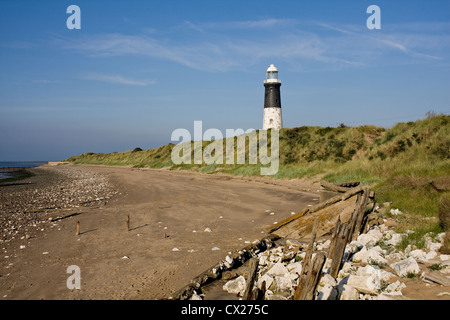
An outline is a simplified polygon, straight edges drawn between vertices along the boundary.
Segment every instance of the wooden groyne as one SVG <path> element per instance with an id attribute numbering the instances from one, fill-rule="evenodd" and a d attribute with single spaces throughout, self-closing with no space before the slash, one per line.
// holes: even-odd
<path id="1" fill-rule="evenodd" d="M 317 285 L 322 275 L 322 269 L 327 258 L 332 261 L 330 272 L 335 277 L 341 268 L 345 248 L 348 243 L 367 231 L 370 223 L 370 215 L 375 208 L 374 192 L 366 188 L 361 187 L 358 183 L 349 183 L 348 186 L 323 183 L 322 187 L 330 191 L 336 192 L 336 196 L 330 198 L 310 208 L 304 209 L 298 213 L 264 230 L 268 234 L 256 243 L 239 250 L 232 255 L 227 257 L 193 279 L 190 283 L 173 294 L 169 299 L 190 299 L 195 292 L 202 292 L 202 286 L 220 279 L 224 272 L 241 266 L 248 261 L 252 261 L 246 277 L 246 286 L 244 298 L 249 300 L 260 299 L 265 295 L 259 288 L 252 289 L 256 283 L 255 274 L 258 265 L 255 255 L 278 245 L 279 240 L 290 241 L 297 241 L 298 245 L 297 250 L 306 250 L 306 255 L 302 265 L 302 272 L 299 276 L 298 282 L 293 299 L 304 300 L 315 299 Z M 328 238 L 331 242 L 330 249 L 326 252 L 317 251 L 316 242 L 320 238 Z"/>

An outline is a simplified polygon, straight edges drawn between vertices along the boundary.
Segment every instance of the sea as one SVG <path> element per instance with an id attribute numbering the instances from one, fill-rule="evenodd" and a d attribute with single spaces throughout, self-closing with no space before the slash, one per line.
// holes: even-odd
<path id="1" fill-rule="evenodd" d="M 19 170 L 21 169 L 19 168 L 28 168 L 37 167 L 43 165 L 48 164 L 48 161 L 9 161 L 1 162 L 0 160 L 0 179 L 4 179 L 12 177 L 11 176 L 12 172 Z"/>

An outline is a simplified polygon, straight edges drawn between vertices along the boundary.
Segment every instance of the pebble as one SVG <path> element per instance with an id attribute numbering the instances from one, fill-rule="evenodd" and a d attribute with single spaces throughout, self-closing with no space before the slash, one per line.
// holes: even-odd
<path id="1" fill-rule="evenodd" d="M 377 300 L 392 299 L 402 295 L 402 291 L 406 286 L 402 277 L 406 276 L 405 272 L 400 266 L 405 265 L 420 278 L 421 272 L 425 271 L 426 267 L 419 267 L 413 255 L 425 262 L 428 257 L 442 261 L 441 266 L 447 263 L 449 256 L 438 253 L 435 249 L 439 248 L 436 241 L 430 241 L 427 249 L 419 250 L 413 248 L 408 251 L 412 256 L 407 257 L 407 252 L 399 251 L 395 246 L 396 240 L 389 244 L 388 239 L 403 238 L 402 234 L 397 234 L 383 225 L 379 226 L 375 225 L 359 240 L 368 240 L 363 243 L 355 241 L 348 244 L 344 252 L 352 253 L 344 257 L 344 263 L 336 279 L 329 275 L 329 267 L 326 262 L 322 270 L 323 274 L 322 279 L 318 286 L 316 299 L 341 300 Z M 274 246 L 256 254 L 259 263 L 257 271 L 257 287 L 261 286 L 263 281 L 266 281 L 266 293 L 264 299 L 269 300 L 291 300 L 295 292 L 293 288 L 297 287 L 302 268 L 302 259 L 304 259 L 306 250 L 298 240 L 286 239 L 285 245 Z M 318 240 L 316 244 L 316 250 L 323 250 L 327 251 L 330 245 L 330 241 Z M 366 252 L 371 254 L 364 263 L 353 261 L 357 253 L 364 254 Z M 377 243 L 382 240 L 390 250 L 382 249 Z M 450 267 L 446 267 L 439 271 L 444 275 Z M 450 295 L 450 292 L 441 292 L 436 296 Z M 226 256 L 225 262 L 230 264 L 231 256 Z M 393 270 L 384 270 L 391 265 Z M 435 239 L 444 239 L 436 236 Z M 223 289 L 229 288 L 230 284 Z"/>
<path id="2" fill-rule="evenodd" d="M 42 210 L 48 208 L 57 209 L 77 208 L 81 206 L 98 205 L 99 199 L 103 201 L 107 200 L 118 193 L 113 186 L 104 175 L 89 171 L 85 171 L 78 168 L 59 166 L 61 167 L 47 167 L 28 169 L 37 175 L 26 179 L 27 183 L 8 187 L 0 192 L 0 243 L 11 240 L 20 232 L 26 228 L 32 226 L 43 232 L 45 230 L 41 224 L 51 222 L 47 212 Z M 31 235 L 27 235 L 27 240 Z"/>

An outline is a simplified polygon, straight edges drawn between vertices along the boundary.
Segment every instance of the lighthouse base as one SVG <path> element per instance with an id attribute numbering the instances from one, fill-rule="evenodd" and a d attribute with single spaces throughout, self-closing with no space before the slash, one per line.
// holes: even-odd
<path id="1" fill-rule="evenodd" d="M 263 123 L 263 130 L 272 129 L 276 129 L 278 130 L 282 128 L 282 121 L 281 108 L 276 108 L 271 107 L 273 108 L 264 108 Z"/>

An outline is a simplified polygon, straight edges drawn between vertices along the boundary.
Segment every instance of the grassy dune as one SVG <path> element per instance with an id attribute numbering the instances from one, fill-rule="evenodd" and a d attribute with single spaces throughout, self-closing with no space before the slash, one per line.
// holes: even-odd
<path id="1" fill-rule="evenodd" d="M 392 202 L 391 207 L 398 208 L 405 213 L 401 225 L 405 228 L 412 228 L 424 233 L 431 231 L 437 232 L 441 229 L 437 218 L 439 199 L 450 195 L 450 115 L 433 115 L 414 122 L 400 123 L 389 129 L 372 126 L 349 127 L 341 126 L 336 128 L 310 127 L 287 128 L 280 130 L 279 136 L 280 148 L 279 157 L 280 163 L 278 173 L 272 177 L 276 179 L 309 178 L 322 179 L 337 183 L 352 181 L 360 181 L 362 185 L 370 186 L 376 193 L 378 203 Z M 221 172 L 239 175 L 260 175 L 260 165 L 238 164 L 186 164 L 174 165 L 171 160 L 171 152 L 175 145 L 169 144 L 155 149 L 145 150 L 138 148 L 126 152 L 105 154 L 92 152 L 70 157 L 67 161 L 83 164 L 122 165 L 138 167 L 185 169 L 211 173 Z M 250 138 L 246 138 L 246 152 L 247 158 Z M 191 141 L 191 157 L 194 159 L 194 145 Z M 237 154 L 237 138 L 234 137 L 234 149 Z M 211 143 L 203 140 L 203 149 Z M 222 140 L 224 153 L 226 149 L 226 140 Z"/>

